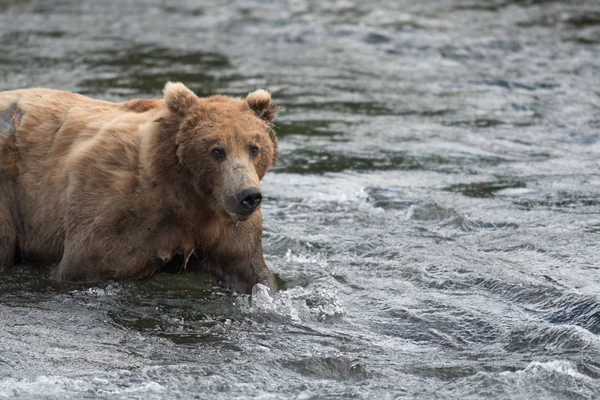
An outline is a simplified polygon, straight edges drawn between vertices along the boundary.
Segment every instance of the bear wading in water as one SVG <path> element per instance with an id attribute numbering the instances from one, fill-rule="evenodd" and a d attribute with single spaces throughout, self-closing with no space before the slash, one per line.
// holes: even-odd
<path id="1" fill-rule="evenodd" d="M 163 99 L 140 99 L 117 103 L 96 100 L 77 94 L 46 89 L 30 89 L 0 92 L 0 270 L 11 267 L 17 261 L 34 261 L 46 264 L 59 263 L 52 274 L 55 281 L 95 282 L 110 279 L 137 279 L 147 277 L 170 263 L 179 263 L 178 267 L 211 274 L 235 292 L 249 293 L 257 282 L 276 290 L 275 278 L 264 262 L 262 246 L 261 180 L 278 158 L 278 143 L 271 123 L 278 110 L 267 91 L 258 90 L 241 99 L 219 96 L 200 98 L 181 83 L 166 83 Z"/>

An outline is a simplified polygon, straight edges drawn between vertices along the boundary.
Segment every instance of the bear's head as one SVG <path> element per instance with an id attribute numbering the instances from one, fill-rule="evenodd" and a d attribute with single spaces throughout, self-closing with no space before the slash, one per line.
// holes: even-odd
<path id="1" fill-rule="evenodd" d="M 259 208 L 262 198 L 260 182 L 271 165 L 275 165 L 278 155 L 278 142 L 271 122 L 275 117 L 279 107 L 271 103 L 271 96 L 266 90 L 258 90 L 251 93 L 244 99 L 216 96 L 200 98 L 182 84 L 169 82 L 164 88 L 164 101 L 168 111 L 168 116 L 162 119 L 164 124 L 172 129 L 171 134 L 175 136 L 175 149 L 177 160 L 189 176 L 189 185 L 193 186 L 198 195 L 208 199 L 214 211 L 238 221 L 245 221 Z"/>

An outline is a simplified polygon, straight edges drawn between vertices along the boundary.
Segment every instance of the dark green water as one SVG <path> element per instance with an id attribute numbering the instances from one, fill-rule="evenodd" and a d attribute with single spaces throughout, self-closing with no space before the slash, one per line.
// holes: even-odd
<path id="1" fill-rule="evenodd" d="M 253 298 L 230 295 L 200 276 L 160 274 L 152 280 L 58 289 L 49 284 L 47 270 L 21 266 L 0 274 L 0 398 L 245 398 L 594 399 L 600 397 L 600 158 L 600 5 L 598 1 L 489 0 L 391 1 L 190 1 L 46 0 L 0 0 L 0 89 L 42 86 L 74 91 L 109 100 L 159 96 L 166 80 L 181 80 L 201 95 L 216 93 L 240 96 L 265 86 L 286 109 L 278 121 L 281 162 L 264 180 L 265 250 L 270 267 L 286 282 L 286 289 L 272 297 L 257 292 Z"/>

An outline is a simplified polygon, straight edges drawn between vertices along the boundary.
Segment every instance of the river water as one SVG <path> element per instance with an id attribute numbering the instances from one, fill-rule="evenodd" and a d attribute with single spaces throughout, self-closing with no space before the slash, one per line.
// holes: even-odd
<path id="1" fill-rule="evenodd" d="M 281 148 L 280 164 L 264 178 L 265 250 L 267 262 L 284 283 L 284 290 L 271 296 L 258 289 L 252 297 L 231 295 L 200 276 L 161 274 L 150 280 L 57 290 L 48 281 L 48 270 L 22 265 L 0 275 L 0 397 L 43 398 L 219 399 L 242 398 L 594 399 L 600 397 L 600 173 L 600 1 L 501 0 L 377 0 L 203 1 L 113 0 L 0 0 L 0 88 L 52 87 L 110 100 L 158 96 L 166 80 L 182 80 L 200 95 L 219 93 L 238 96 L 264 86 L 285 109 L 277 123 Z"/>

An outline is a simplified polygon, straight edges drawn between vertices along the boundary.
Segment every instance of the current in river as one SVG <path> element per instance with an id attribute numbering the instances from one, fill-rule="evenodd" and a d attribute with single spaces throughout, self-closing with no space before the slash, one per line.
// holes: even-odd
<path id="1" fill-rule="evenodd" d="M 258 88 L 267 88 L 285 109 L 276 123 L 281 147 L 280 162 L 264 179 L 265 254 L 269 265 L 285 285 L 276 295 L 257 288 L 252 296 L 232 295 L 202 276 L 162 274 L 140 282 L 109 282 L 96 286 L 57 290 L 49 281 L 48 269 L 25 265 L 0 273 L 0 398 L 213 399 L 251 398 L 270 399 L 600 399 L 600 173 L 600 1 L 503 0 L 239 1 L 0 0 L 0 89 L 51 87 L 118 102 L 137 97 L 159 97 L 166 80 L 182 81 L 201 96 L 219 93 L 241 97 Z"/>

